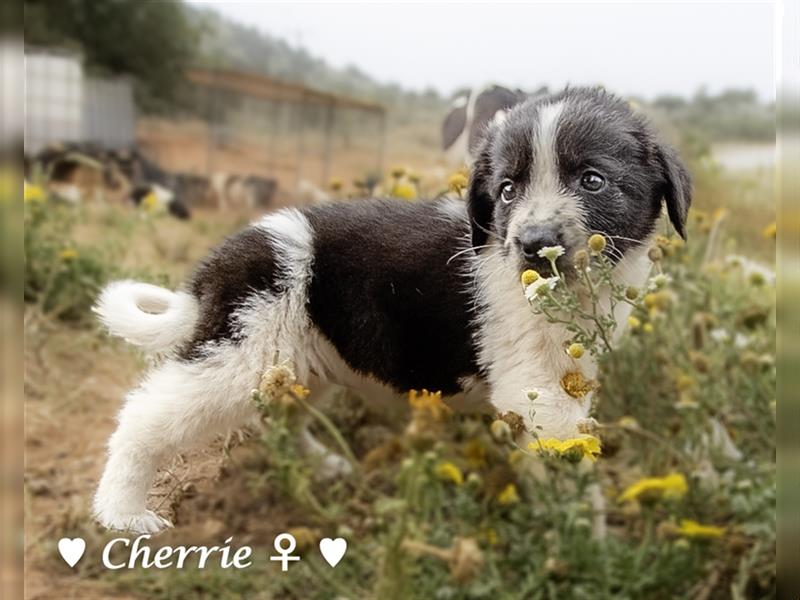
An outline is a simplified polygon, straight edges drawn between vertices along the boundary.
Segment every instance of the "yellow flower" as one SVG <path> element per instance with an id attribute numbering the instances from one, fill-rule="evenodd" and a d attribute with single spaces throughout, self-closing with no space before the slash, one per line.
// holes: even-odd
<path id="1" fill-rule="evenodd" d="M 713 212 L 712 217 L 713 222 L 719 222 L 726 218 L 728 214 L 728 210 L 724 208 L 720 207 Z"/>
<path id="2" fill-rule="evenodd" d="M 588 241 L 588 247 L 595 253 L 599 253 L 603 251 L 606 247 L 607 243 L 605 237 L 600 234 L 593 234 Z"/>
<path id="3" fill-rule="evenodd" d="M 62 261 L 67 262 L 74 260 L 79 256 L 76 250 L 71 248 L 67 248 L 59 251 L 59 257 Z"/>
<path id="4" fill-rule="evenodd" d="M 467 442 L 463 449 L 463 453 L 470 467 L 475 468 L 480 468 L 486 464 L 486 448 L 481 440 L 477 438 L 473 438 Z"/>
<path id="5" fill-rule="evenodd" d="M 290 391 L 297 397 L 301 399 L 305 399 L 310 393 L 310 389 L 306 388 L 301 384 L 297 383 L 290 386 Z"/>
<path id="6" fill-rule="evenodd" d="M 690 214 L 691 218 L 693 218 L 695 222 L 701 224 L 707 221 L 709 217 L 708 214 L 704 211 L 692 208 L 690 210 Z"/>
<path id="7" fill-rule="evenodd" d="M 416 189 L 413 185 L 405 183 L 397 183 L 392 189 L 392 195 L 398 198 L 406 200 L 412 200 L 416 199 L 417 195 Z"/>
<path id="8" fill-rule="evenodd" d="M 631 416 L 623 416 L 618 419 L 617 424 L 621 427 L 627 429 L 638 429 L 639 425 L 635 418 Z"/>
<path id="9" fill-rule="evenodd" d="M 44 199 L 46 195 L 44 191 L 40 186 L 28 184 L 27 182 L 24 182 L 23 194 L 24 202 L 39 202 Z"/>
<path id="10" fill-rule="evenodd" d="M 509 464 L 513 467 L 520 465 L 527 455 L 522 451 L 518 449 L 514 449 L 509 455 L 507 460 Z"/>
<path id="11" fill-rule="evenodd" d="M 443 481 L 449 481 L 459 486 L 463 484 L 464 479 L 461 470 L 456 465 L 451 462 L 441 462 L 435 469 L 436 476 Z"/>
<path id="12" fill-rule="evenodd" d="M 530 442 L 528 448 L 542 452 L 552 452 L 562 456 L 576 456 L 580 458 L 587 456 L 591 461 L 595 461 L 601 452 L 600 440 L 593 436 L 584 436 L 576 438 L 571 438 L 564 441 L 552 438 Z"/>
<path id="13" fill-rule="evenodd" d="M 329 189 L 334 192 L 338 192 L 342 190 L 343 186 L 343 181 L 339 178 L 332 178 L 328 184 Z"/>
<path id="14" fill-rule="evenodd" d="M 680 521 L 680 526 L 677 530 L 677 533 L 684 536 L 694 538 L 718 538 L 724 535 L 725 531 L 726 531 L 724 527 L 709 525 L 703 525 L 693 520 L 685 519 Z"/>
<path id="15" fill-rule="evenodd" d="M 141 205 L 145 210 L 149 211 L 153 211 L 158 208 L 159 204 L 159 198 L 155 192 L 150 192 L 141 200 Z"/>
<path id="16" fill-rule="evenodd" d="M 629 326 L 632 328 L 630 329 L 636 330 L 640 328 L 641 324 L 641 322 L 637 317 L 633 316 L 629 316 L 627 321 Z"/>
<path id="17" fill-rule="evenodd" d="M 644 332 L 649 334 L 654 332 L 654 328 L 652 324 L 652 323 L 645 323 L 642 328 Z"/>
<path id="18" fill-rule="evenodd" d="M 521 282 L 523 287 L 527 287 L 537 281 L 541 277 L 537 271 L 530 269 L 523 271 L 521 278 Z"/>
<path id="19" fill-rule="evenodd" d="M 695 386 L 695 381 L 693 377 L 687 373 L 680 372 L 675 375 L 675 382 L 676 386 L 679 391 L 685 391 L 691 389 Z"/>
<path id="20" fill-rule="evenodd" d="M 567 350 L 567 354 L 574 359 L 580 359 L 584 354 L 584 346 L 579 343 L 572 343 Z"/>
<path id="21" fill-rule="evenodd" d="M 762 234 L 765 238 L 774 239 L 776 238 L 777 230 L 777 226 L 776 222 L 772 222 L 767 226 L 763 229 Z"/>
<path id="22" fill-rule="evenodd" d="M 685 495 L 688 490 L 688 486 L 684 476 L 679 473 L 672 473 L 664 477 L 658 478 L 644 478 L 634 483 L 624 490 L 617 500 L 623 502 L 634 500 L 643 497 L 663 497 L 669 499 L 676 499 Z"/>
<path id="23" fill-rule="evenodd" d="M 669 292 L 665 290 L 662 290 L 657 292 L 652 292 L 645 295 L 644 302 L 645 307 L 650 310 L 666 310 L 671 301 L 671 296 Z"/>
<path id="24" fill-rule="evenodd" d="M 494 546 L 498 544 L 499 540 L 498 534 L 494 528 L 489 528 L 485 530 L 484 535 L 486 541 L 490 546 Z"/>
<path id="25" fill-rule="evenodd" d="M 467 187 L 468 183 L 468 179 L 465 173 L 457 172 L 449 177 L 448 182 L 448 186 L 449 190 L 459 194 Z"/>
<path id="26" fill-rule="evenodd" d="M 452 411 L 442 400 L 442 392 L 432 393 L 424 389 L 422 391 L 412 390 L 409 393 L 409 402 L 413 410 L 422 412 L 426 412 L 435 420 L 441 420 L 446 414 L 450 414 Z"/>
<path id="27" fill-rule="evenodd" d="M 513 483 L 509 483 L 498 493 L 497 498 L 497 502 L 501 505 L 510 505 L 518 503 L 520 500 L 516 487 Z"/>
<path id="28" fill-rule="evenodd" d="M 562 387 L 568 394 L 574 398 L 581 398 L 597 388 L 597 383 L 591 380 L 587 380 L 579 371 L 565 373 L 560 382 Z"/>

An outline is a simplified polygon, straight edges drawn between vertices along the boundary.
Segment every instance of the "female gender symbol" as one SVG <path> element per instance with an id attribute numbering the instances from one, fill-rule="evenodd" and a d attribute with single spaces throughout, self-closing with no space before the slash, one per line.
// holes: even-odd
<path id="1" fill-rule="evenodd" d="M 299 556 L 292 556 L 290 555 L 296 547 L 296 539 L 290 533 L 282 533 L 275 538 L 274 543 L 275 550 L 281 556 L 270 556 L 270 561 L 281 561 L 281 570 L 285 572 L 288 570 L 288 562 L 301 560 Z M 284 541 L 287 542 L 285 549 L 283 546 Z"/>

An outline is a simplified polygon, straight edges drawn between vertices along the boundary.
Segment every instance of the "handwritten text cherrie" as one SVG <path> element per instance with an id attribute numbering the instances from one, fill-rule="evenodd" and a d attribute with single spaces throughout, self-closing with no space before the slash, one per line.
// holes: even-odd
<path id="1" fill-rule="evenodd" d="M 133 540 L 124 537 L 116 538 L 108 542 L 104 548 L 102 556 L 103 565 L 110 570 L 141 568 L 167 569 L 168 568 L 183 569 L 188 559 L 197 557 L 197 564 L 195 568 L 203 569 L 210 561 L 214 562 L 219 561 L 219 566 L 224 569 L 232 568 L 241 569 L 249 567 L 252 563 L 252 546 L 242 546 L 234 550 L 231 546 L 233 538 L 229 536 L 221 546 L 178 546 L 174 548 L 170 546 L 165 546 L 155 549 L 139 543 L 150 538 L 150 534 L 143 534 Z M 122 548 L 130 548 L 127 559 L 123 561 L 112 559 L 111 553 Z"/>

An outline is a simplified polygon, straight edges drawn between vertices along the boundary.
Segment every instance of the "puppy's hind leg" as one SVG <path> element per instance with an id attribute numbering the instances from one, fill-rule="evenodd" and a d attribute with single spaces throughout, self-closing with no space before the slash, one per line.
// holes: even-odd
<path id="1" fill-rule="evenodd" d="M 94 513 L 98 521 L 107 528 L 138 533 L 154 533 L 170 525 L 169 521 L 146 509 L 146 498 L 158 468 L 163 462 L 180 451 L 239 425 L 252 415 L 248 392 L 255 384 L 258 375 L 250 376 L 244 373 L 227 373 L 218 365 L 170 360 L 153 370 L 139 387 L 130 392 L 118 418 L 118 427 L 108 442 L 108 459 L 94 499 Z"/>

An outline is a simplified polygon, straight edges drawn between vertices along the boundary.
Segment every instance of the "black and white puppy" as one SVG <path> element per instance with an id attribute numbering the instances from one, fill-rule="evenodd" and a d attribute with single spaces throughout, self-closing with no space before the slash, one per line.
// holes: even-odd
<path id="1" fill-rule="evenodd" d="M 111 283 L 102 294 L 96 310 L 109 331 L 164 357 L 128 395 L 109 445 L 109 458 L 94 501 L 95 516 L 107 527 L 138 532 L 155 532 L 169 523 L 146 508 L 146 495 L 159 465 L 176 452 L 243 423 L 254 414 L 249 394 L 278 353 L 313 391 L 330 382 L 354 388 L 369 401 L 401 395 L 411 389 L 440 390 L 454 400 L 482 396 L 496 412 L 514 411 L 522 416 L 529 431 L 558 438 L 575 437 L 578 423 L 588 415 L 589 399 L 569 397 L 558 382 L 566 372 L 579 369 L 590 379 L 596 371 L 588 354 L 576 362 L 563 349 L 570 336 L 564 328 L 533 315 L 521 289 L 520 272 L 529 267 L 546 270 L 536 252 L 543 246 L 561 245 L 567 250 L 559 260 L 567 272 L 575 254 L 595 231 L 607 235 L 618 281 L 640 287 L 648 277 L 647 249 L 664 204 L 675 228 L 682 236 L 691 193 L 689 175 L 673 151 L 660 142 L 644 120 L 613 95 L 595 89 L 569 89 L 559 94 L 526 101 L 489 129 L 476 158 L 466 202 L 451 199 L 414 203 L 386 200 L 354 201 L 283 210 L 269 215 L 228 239 L 202 263 L 184 290 L 175 292 L 131 281 Z M 616 322 L 625 323 L 625 307 L 620 307 Z M 320 445 L 303 434 L 312 448 Z M 539 392 L 531 402 L 527 390 Z"/>

